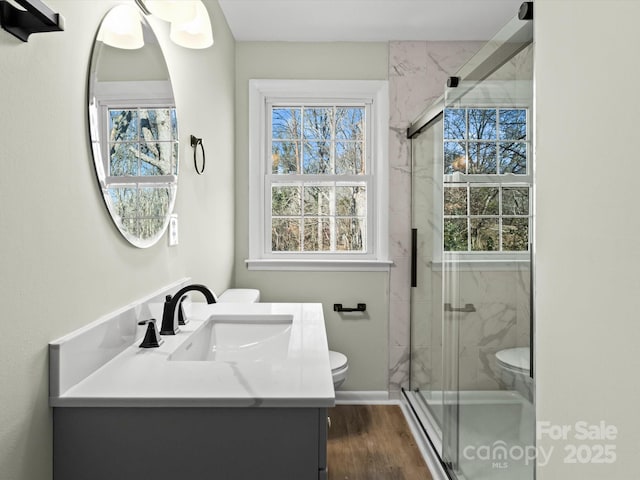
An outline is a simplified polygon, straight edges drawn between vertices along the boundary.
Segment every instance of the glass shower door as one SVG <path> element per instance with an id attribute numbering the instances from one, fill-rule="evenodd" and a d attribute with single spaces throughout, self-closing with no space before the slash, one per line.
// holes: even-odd
<path id="1" fill-rule="evenodd" d="M 532 88 L 531 48 L 526 48 L 483 82 L 451 82 L 458 86 L 446 89 L 443 126 L 442 224 L 443 240 L 442 267 L 443 377 L 443 460 L 458 479 L 485 479 L 530 480 L 534 478 L 534 444 L 533 385 L 526 362 L 511 362 L 514 356 L 530 358 L 531 232 L 533 224 L 532 207 L 532 163 L 531 132 Z"/>
<path id="2" fill-rule="evenodd" d="M 460 418 L 460 337 L 461 319 L 467 308 L 474 308 L 470 306 L 461 307 L 461 295 L 457 256 L 454 252 L 446 256 L 443 251 L 442 266 L 442 320 L 443 342 L 443 425 L 443 440 L 442 459 L 449 470 L 455 472 L 459 472 L 460 456 L 459 448 L 460 436 L 459 424 Z"/>
<path id="3" fill-rule="evenodd" d="M 411 317 L 411 370 L 409 391 L 402 391 L 453 480 L 530 480 L 534 478 L 534 383 L 531 374 L 533 313 L 532 309 L 533 169 L 532 127 L 533 123 L 533 22 L 523 9 L 471 58 L 450 80 L 444 96 L 431 104 L 407 131 L 412 145 L 412 213 L 413 227 Z"/>
<path id="4" fill-rule="evenodd" d="M 411 357 L 410 388 L 417 414 L 421 422 L 429 431 L 429 437 L 440 455 L 442 448 L 444 394 L 442 370 L 442 278 L 441 271 L 434 267 L 441 244 L 441 230 L 434 221 L 436 211 L 441 208 L 442 188 L 442 116 L 435 118 L 431 125 L 412 140 L 412 196 L 413 256 L 414 254 L 411 296 Z"/>

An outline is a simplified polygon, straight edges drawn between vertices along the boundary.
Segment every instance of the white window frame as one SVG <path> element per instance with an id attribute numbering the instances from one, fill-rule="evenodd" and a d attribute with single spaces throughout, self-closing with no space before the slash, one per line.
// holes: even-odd
<path id="1" fill-rule="evenodd" d="M 475 266 L 490 270 L 494 269 L 499 270 L 503 267 L 510 268 L 513 264 L 530 262 L 533 221 L 533 201 L 532 144 L 531 105 L 516 101 L 485 105 L 479 103 L 473 106 L 452 106 L 447 108 L 457 108 L 472 109 L 476 108 L 505 109 L 526 109 L 527 135 L 525 142 L 527 150 L 527 174 L 468 174 L 457 172 L 450 174 L 444 174 L 444 156 L 441 164 L 437 165 L 436 174 L 443 179 L 443 190 L 446 185 L 455 186 L 456 182 L 462 186 L 470 185 L 481 186 L 498 186 L 502 188 L 515 187 L 529 187 L 529 227 L 528 231 L 529 241 L 529 249 L 525 251 L 443 251 L 443 245 L 444 237 L 439 237 L 439 243 L 435 241 L 434 262 L 435 267 L 441 267 L 443 263 L 455 263 L 459 266 Z M 438 197 L 435 202 L 435 210 L 438 214 L 443 236 L 444 207 L 443 191 L 438 193 Z M 472 143 L 475 141 L 466 139 L 464 143 Z M 445 139 L 443 133 L 442 142 L 452 139 Z M 502 214 L 495 217 L 502 218 Z"/>
<path id="2" fill-rule="evenodd" d="M 388 257 L 388 119 L 389 115 L 388 82 L 371 80 L 293 80 L 251 79 L 249 85 L 249 256 L 246 262 L 250 270 L 387 271 L 391 264 Z M 272 105 L 312 105 L 316 103 L 340 105 L 367 104 L 367 128 L 372 138 L 368 144 L 367 161 L 367 174 L 370 178 L 367 188 L 367 252 L 271 252 L 271 195 L 267 188 L 270 162 L 271 121 L 270 114 Z M 345 181 L 361 181 L 365 179 L 354 176 L 344 176 Z M 294 176 L 283 175 L 281 181 L 285 184 L 289 176 L 292 181 Z M 322 180 L 308 176 L 309 181 Z"/>

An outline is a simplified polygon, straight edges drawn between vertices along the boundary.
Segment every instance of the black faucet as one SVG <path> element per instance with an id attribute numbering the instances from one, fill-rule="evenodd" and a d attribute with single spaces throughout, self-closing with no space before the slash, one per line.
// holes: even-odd
<path id="1" fill-rule="evenodd" d="M 206 286 L 199 284 L 193 284 L 184 287 L 177 292 L 174 296 L 168 295 L 166 296 L 164 305 L 161 329 L 160 332 L 161 335 L 175 335 L 178 331 L 178 315 L 176 315 L 176 310 L 183 296 L 190 291 L 200 291 L 205 297 L 208 304 L 217 303 L 214 294 Z"/>

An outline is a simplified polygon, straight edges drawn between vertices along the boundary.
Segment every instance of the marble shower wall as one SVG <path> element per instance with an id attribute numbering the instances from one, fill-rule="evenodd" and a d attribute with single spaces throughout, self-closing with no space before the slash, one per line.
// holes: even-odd
<path id="1" fill-rule="evenodd" d="M 389 154 L 390 168 L 390 214 L 389 218 L 390 238 L 390 252 L 394 265 L 391 270 L 390 280 L 389 363 L 389 392 L 392 397 L 398 397 L 402 386 L 408 386 L 409 376 L 410 334 L 410 273 L 411 191 L 411 145 L 406 135 L 407 128 L 433 101 L 443 94 L 447 78 L 453 75 L 485 42 L 391 42 L 389 56 L 390 116 Z"/>
<path id="2" fill-rule="evenodd" d="M 390 141 L 390 220 L 391 252 L 394 264 L 391 274 L 389 391 L 392 396 L 398 396 L 401 387 L 409 387 L 410 367 L 412 386 L 439 391 L 442 387 L 442 272 L 432 264 L 436 244 L 440 242 L 439 226 L 434 223 L 436 198 L 442 193 L 437 191 L 440 181 L 435 181 L 434 159 L 441 154 L 441 127 L 428 129 L 414 141 L 413 148 L 419 152 L 420 163 L 414 166 L 417 183 L 414 195 L 422 215 L 414 224 L 418 229 L 418 287 L 414 292 L 413 304 L 415 320 L 411 325 L 410 249 L 411 213 L 411 143 L 406 137 L 406 128 L 419 114 L 443 93 L 446 78 L 456 72 L 484 43 L 480 42 L 393 42 L 390 46 L 390 68 L 389 72 L 391 96 Z M 459 272 L 459 304 L 473 303 L 477 311 L 461 317 L 459 340 L 459 385 L 462 390 L 495 390 L 504 388 L 494 354 L 504 348 L 529 345 L 529 267 L 512 264 L 512 267 L 489 268 L 467 267 Z M 531 49 L 526 49 L 491 76 L 490 80 L 530 79 Z M 508 103 L 521 96 L 521 89 L 530 89 L 526 82 L 508 82 L 509 91 L 501 92 Z M 414 351 L 413 362 L 409 363 L 412 343 Z"/>

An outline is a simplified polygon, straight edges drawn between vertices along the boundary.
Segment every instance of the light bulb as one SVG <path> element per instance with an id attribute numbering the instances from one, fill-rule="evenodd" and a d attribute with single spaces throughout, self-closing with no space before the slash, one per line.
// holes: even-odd
<path id="1" fill-rule="evenodd" d="M 113 47 L 123 49 L 138 49 L 144 47 L 144 41 L 140 15 L 136 9 L 129 5 L 120 5 L 111 9 L 106 16 L 98 34 L 98 39 L 104 43 Z"/>
<path id="2" fill-rule="evenodd" d="M 175 43 L 186 48 L 199 49 L 209 48 L 214 43 L 210 19 L 205 5 L 199 0 L 187 2 L 193 4 L 196 14 L 194 18 L 189 21 L 183 22 L 171 22 L 170 39 Z"/>

